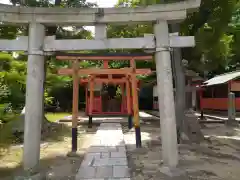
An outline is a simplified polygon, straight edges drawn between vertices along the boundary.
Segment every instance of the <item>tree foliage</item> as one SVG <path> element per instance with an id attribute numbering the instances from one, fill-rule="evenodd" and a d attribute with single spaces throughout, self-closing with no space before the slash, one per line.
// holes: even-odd
<path id="1" fill-rule="evenodd" d="M 201 73 L 205 71 L 211 72 L 215 73 L 221 71 L 226 71 L 231 63 L 235 54 L 239 54 L 233 49 L 238 47 L 236 45 L 236 40 L 239 41 L 237 29 L 238 26 L 237 23 L 239 19 L 239 7 L 238 0 L 230 0 L 226 1 L 216 0 L 202 0 L 200 8 L 196 12 L 188 14 L 187 19 L 181 24 L 181 35 L 186 35 L 195 36 L 196 40 L 196 48 L 187 48 L 183 49 L 183 58 L 189 61 L 189 68 Z M 144 33 L 153 33 L 152 24 L 147 24 L 141 25 L 128 25 L 119 27 L 115 27 L 111 28 L 115 35 L 119 37 L 130 37 L 143 36 Z M 164 3 L 169 3 L 181 1 L 182 0 L 119 0 L 118 6 L 129 6 L 133 7 L 141 5 L 150 5 Z M 234 30 L 232 27 L 231 29 L 234 34 L 228 32 L 229 26 L 234 27 Z M 203 54 L 205 58 L 204 62 L 202 58 Z M 232 21 L 230 24 L 231 18 L 233 17 Z"/>
<path id="2" fill-rule="evenodd" d="M 233 38 L 231 34 L 226 33 L 229 23 L 231 20 L 232 14 L 236 7 L 238 1 L 236 0 L 223 1 L 211 0 L 202 0 L 202 2 L 199 11 L 189 15 L 188 17 L 182 26 L 182 35 L 194 35 L 196 39 L 197 44 L 195 48 L 191 49 L 186 49 L 184 52 L 184 56 L 190 63 L 190 67 L 196 70 L 201 72 L 206 71 L 214 71 L 218 69 L 225 69 L 231 61 L 232 54 L 232 50 L 231 46 L 233 42 Z M 203 62 L 201 58 L 204 53 L 205 60 Z"/>
<path id="3" fill-rule="evenodd" d="M 16 53 L 8 53 L 2 52 L 0 55 L 0 100 L 0 104 L 7 103 L 11 103 L 13 108 L 21 109 L 25 103 L 26 81 L 26 72 L 27 56 L 23 53 L 17 53 L 18 56 L 12 56 Z M 67 76 L 60 76 L 57 74 L 57 70 L 62 67 L 72 66 L 69 62 L 60 61 L 56 61 L 55 56 L 45 58 L 46 64 L 46 70 L 45 91 L 44 95 L 45 99 L 45 104 L 49 106 L 55 106 L 56 102 L 60 102 L 65 109 L 69 109 L 71 105 L 72 93 L 72 78 Z M 17 6 L 40 7 L 48 7 L 59 6 L 63 8 L 66 7 L 92 7 L 96 5 L 94 3 L 90 3 L 85 0 L 58 0 L 54 1 L 46 0 L 11 0 L 12 4 Z M 92 34 L 83 27 L 79 27 L 73 26 L 67 29 L 68 28 L 57 26 L 59 27 L 46 27 L 46 35 L 56 35 L 56 39 L 92 39 Z M 0 26 L 0 38 L 5 39 L 14 39 L 20 35 L 28 35 L 28 26 Z M 82 67 L 87 67 L 96 65 L 88 62 L 83 61 L 81 64 Z"/>
<path id="4" fill-rule="evenodd" d="M 183 58 L 189 61 L 189 68 L 201 73 L 207 71 L 213 74 L 220 73 L 236 69 L 240 63 L 240 52 L 238 51 L 240 43 L 240 6 L 237 0 L 202 0 L 201 6 L 196 12 L 188 14 L 187 18 L 181 25 L 181 35 L 190 35 L 196 37 L 196 47 L 183 49 Z M 26 72 L 27 56 L 22 53 L 18 53 L 18 57 L 13 53 L 0 52 L 0 104 L 7 102 L 11 102 L 16 108 L 24 105 L 25 98 Z M 72 78 L 67 76 L 61 76 L 57 75 L 57 68 L 71 66 L 70 62 L 56 61 L 55 57 L 51 57 L 46 60 L 47 64 L 46 82 L 45 89 L 45 104 L 53 105 L 58 101 L 66 108 L 71 106 L 72 86 Z M 131 24 L 116 26 L 108 25 L 108 37 L 123 37 L 127 38 L 144 36 L 144 34 L 153 33 L 153 26 L 151 22 L 144 24 Z M 92 7 L 97 5 L 89 3 L 85 0 L 56 0 L 55 2 L 48 0 L 12 0 L 13 5 L 37 7 L 51 7 L 55 6 L 66 7 Z M 72 26 L 70 31 L 64 27 L 49 27 L 45 30 L 48 35 L 52 35 L 56 34 L 56 39 L 93 39 L 92 34 L 83 27 Z M 27 35 L 28 31 L 27 27 L 5 26 L 0 26 L 0 38 L 9 39 L 13 39 L 20 35 Z M 175 2 L 180 0 L 119 0 L 117 7 L 122 6 L 129 6 L 134 7 L 142 5 L 142 6 L 163 3 Z M 84 68 L 89 67 L 100 67 L 102 62 L 96 62 L 82 61 L 80 66 Z M 155 68 L 154 61 L 150 62 L 137 62 L 137 67 L 142 68 Z M 129 66 L 128 62 L 118 61 L 110 62 L 110 67 L 115 68 Z M 142 50 L 107 50 L 111 52 L 124 52 L 128 53 L 135 52 L 142 52 Z M 84 89 L 81 87 L 81 94 L 84 95 Z M 206 59 L 203 60 L 203 54 Z M 140 77 L 144 79 L 147 77 Z"/>

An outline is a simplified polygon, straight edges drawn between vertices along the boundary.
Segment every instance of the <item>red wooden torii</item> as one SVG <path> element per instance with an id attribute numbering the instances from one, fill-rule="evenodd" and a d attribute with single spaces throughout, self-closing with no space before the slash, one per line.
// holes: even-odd
<path id="1" fill-rule="evenodd" d="M 86 113 L 89 117 L 89 127 L 93 126 L 92 125 L 92 117 L 96 115 L 110 114 L 119 115 L 128 115 L 128 120 L 129 128 L 132 128 L 132 116 L 134 116 L 134 127 L 140 131 L 139 113 L 138 98 L 138 92 L 139 82 L 136 77 L 136 75 L 145 74 L 151 74 L 151 69 L 136 69 L 136 62 L 134 61 L 140 60 L 144 61 L 148 60 L 152 60 L 152 55 L 144 53 L 138 54 L 110 54 L 110 53 L 102 55 L 96 54 L 65 53 L 56 53 L 56 59 L 61 60 L 72 60 L 73 64 L 72 69 L 66 68 L 59 69 L 58 73 L 61 75 L 73 75 L 73 118 L 72 126 L 77 129 L 78 117 L 78 105 L 79 97 L 78 93 L 79 89 L 79 83 L 84 84 L 86 88 Z M 103 112 L 102 107 L 102 99 L 98 97 L 94 97 L 94 83 L 101 84 L 115 84 L 120 85 L 122 94 L 122 98 L 121 109 L 119 112 Z M 103 62 L 103 68 L 96 68 L 80 69 L 78 62 L 83 60 L 97 61 L 102 60 Z M 130 61 L 130 67 L 118 69 L 110 69 L 108 63 L 112 60 L 126 60 Z M 80 79 L 79 75 L 88 75 L 87 78 L 82 78 Z M 89 96 L 87 86 L 89 85 Z M 124 88 L 126 92 L 126 95 L 124 95 Z M 136 140 L 142 138 L 136 137 Z"/>

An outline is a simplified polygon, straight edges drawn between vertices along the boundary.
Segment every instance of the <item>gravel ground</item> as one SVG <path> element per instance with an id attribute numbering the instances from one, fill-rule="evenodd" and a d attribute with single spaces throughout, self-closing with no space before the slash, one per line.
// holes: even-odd
<path id="1" fill-rule="evenodd" d="M 213 124 L 213 125 L 207 124 L 202 130 L 208 139 L 200 145 L 179 145 L 180 157 L 179 169 L 185 170 L 189 180 L 239 180 L 240 174 L 239 168 L 240 166 L 240 129 L 230 129 L 222 125 Z M 127 152 L 129 164 L 131 168 L 132 180 L 166 180 L 166 178 L 159 170 L 162 165 L 160 133 L 160 125 L 158 121 L 150 121 L 143 123 L 141 127 L 143 148 L 137 149 L 135 147 L 135 135 L 134 130 L 129 131 L 125 125 L 124 127 L 124 134 L 127 147 Z"/>

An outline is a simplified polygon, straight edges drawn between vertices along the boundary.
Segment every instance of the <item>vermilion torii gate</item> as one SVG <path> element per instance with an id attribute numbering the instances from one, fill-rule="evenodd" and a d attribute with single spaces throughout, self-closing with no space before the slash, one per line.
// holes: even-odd
<path id="1" fill-rule="evenodd" d="M 178 23 L 187 17 L 187 11 L 195 11 L 200 5 L 201 0 L 187 0 L 182 2 L 167 4 L 163 4 L 132 8 L 44 8 L 22 7 L 16 6 L 0 5 L 0 21 L 5 25 L 9 24 L 29 26 L 29 37 L 20 37 L 16 40 L 0 40 L 0 50 L 9 51 L 26 51 L 28 55 L 27 76 L 26 99 L 25 128 L 24 135 L 24 149 L 23 162 L 25 170 L 34 168 L 38 165 L 40 153 L 40 146 L 41 124 L 43 116 L 43 97 L 44 91 L 43 87 L 44 77 L 44 56 L 57 51 L 104 50 L 105 49 L 149 49 L 155 52 L 155 58 L 157 75 L 159 104 L 161 124 L 162 150 L 164 164 L 170 168 L 175 168 L 178 163 L 178 155 L 176 125 L 176 120 L 174 106 L 172 75 L 170 56 L 170 52 L 171 48 L 176 48 L 191 47 L 195 45 L 194 37 L 174 36 L 169 36 L 168 23 Z M 69 40 L 56 40 L 54 36 L 45 37 L 45 26 L 52 26 L 55 25 L 61 26 L 72 25 L 92 25 L 96 26 L 96 40 L 73 39 Z M 106 24 L 142 23 L 143 22 L 154 22 L 154 35 L 134 38 L 117 38 L 107 39 L 106 34 Z M 75 68 L 75 75 L 79 71 Z M 77 81 L 76 85 L 80 84 Z"/>
<path id="2" fill-rule="evenodd" d="M 103 68 L 80 69 L 77 67 L 73 66 L 73 69 L 63 68 L 64 69 L 59 69 L 58 73 L 61 75 L 73 75 L 74 80 L 73 97 L 73 132 L 73 140 L 72 151 L 76 153 L 77 147 L 76 145 L 77 141 L 77 132 L 78 110 L 78 86 L 79 82 L 87 82 L 90 86 L 90 101 L 88 109 L 89 121 L 89 128 L 92 124 L 93 110 L 93 99 L 94 83 L 110 83 L 114 84 L 115 83 L 126 84 L 127 98 L 127 111 L 129 123 L 129 128 L 132 128 L 132 109 L 134 113 L 134 126 L 136 130 L 136 146 L 141 148 L 141 139 L 139 117 L 137 83 L 136 75 L 141 74 L 146 75 L 151 73 L 151 69 L 136 69 L 135 60 L 152 60 L 152 56 L 145 54 L 143 55 L 139 54 L 134 56 L 133 54 L 122 54 L 117 56 L 116 54 L 112 55 L 108 53 L 104 56 L 100 56 L 96 54 L 81 54 L 65 53 L 61 55 L 57 54 L 56 58 L 60 60 L 70 60 L 74 61 L 85 60 L 103 60 Z M 130 68 L 114 69 L 108 69 L 109 60 L 130 60 Z M 83 79 L 79 81 L 79 75 L 89 75 L 88 79 Z M 107 75 L 107 78 L 101 78 L 101 75 Z M 115 75 L 121 76 L 117 78 L 113 78 L 114 74 Z M 76 61 L 72 64 L 77 66 Z M 74 71 L 76 67 L 79 70 Z"/>

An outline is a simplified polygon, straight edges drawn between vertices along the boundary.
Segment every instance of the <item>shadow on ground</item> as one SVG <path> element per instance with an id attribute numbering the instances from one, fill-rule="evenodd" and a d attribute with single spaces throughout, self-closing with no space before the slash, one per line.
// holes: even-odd
<path id="1" fill-rule="evenodd" d="M 84 125 L 78 126 L 78 147 L 79 157 L 68 157 L 67 154 L 71 149 L 71 126 L 66 125 L 60 126 L 60 123 L 54 130 L 46 136 L 43 142 L 46 145 L 42 144 L 40 154 L 40 160 L 39 171 L 44 174 L 48 174 L 52 177 L 48 179 L 60 180 L 73 179 L 78 169 L 79 168 L 85 152 L 88 148 L 89 143 L 91 142 L 91 138 L 95 133 L 97 129 L 98 125 L 94 125 L 91 129 Z M 22 162 L 22 156 L 23 148 L 10 148 L 9 151 L 4 154 L 0 159 L 0 179 L 7 180 L 12 179 L 18 175 L 23 175 Z"/>
<path id="2" fill-rule="evenodd" d="M 12 146 L 22 148 L 23 144 L 24 131 L 12 131 L 13 124 L 16 123 L 13 121 L 8 123 L 1 126 L 0 131 L 0 159 Z M 71 137 L 71 130 L 69 125 L 61 123 L 50 122 L 46 120 L 44 123 L 41 134 L 41 139 L 42 143 L 46 143 L 53 142 L 61 141 L 65 138 L 67 137 Z"/>
<path id="3" fill-rule="evenodd" d="M 70 180 L 74 180 L 76 174 L 83 158 L 84 154 L 80 154 L 78 157 L 74 157 L 60 156 L 44 158 L 40 160 L 40 162 L 38 172 L 39 172 L 44 176 L 48 177 L 48 179 L 55 180 L 64 180 L 68 179 Z M 11 180 L 15 178 L 24 176 L 27 174 L 23 173 L 22 164 L 13 168 L 0 168 L 0 179 L 3 180 Z"/>
<path id="4" fill-rule="evenodd" d="M 239 180 L 240 172 L 239 173 L 240 161 L 240 134 L 238 128 L 227 128 L 226 126 L 217 124 L 206 124 L 202 129 L 203 133 L 208 137 L 200 144 L 191 144 L 179 145 L 179 150 L 180 154 L 179 157 L 180 161 L 179 168 L 186 171 L 189 180 L 203 180 L 207 179 L 212 180 Z M 159 121 L 145 121 L 141 126 L 143 148 L 136 149 L 135 144 L 135 134 L 134 130 L 128 130 L 127 126 L 123 124 L 123 128 L 127 149 L 128 161 L 131 168 L 132 180 L 146 179 L 157 180 L 165 180 L 166 177 L 159 171 L 163 164 L 162 157 L 162 151 L 160 133 L 160 125 Z"/>

